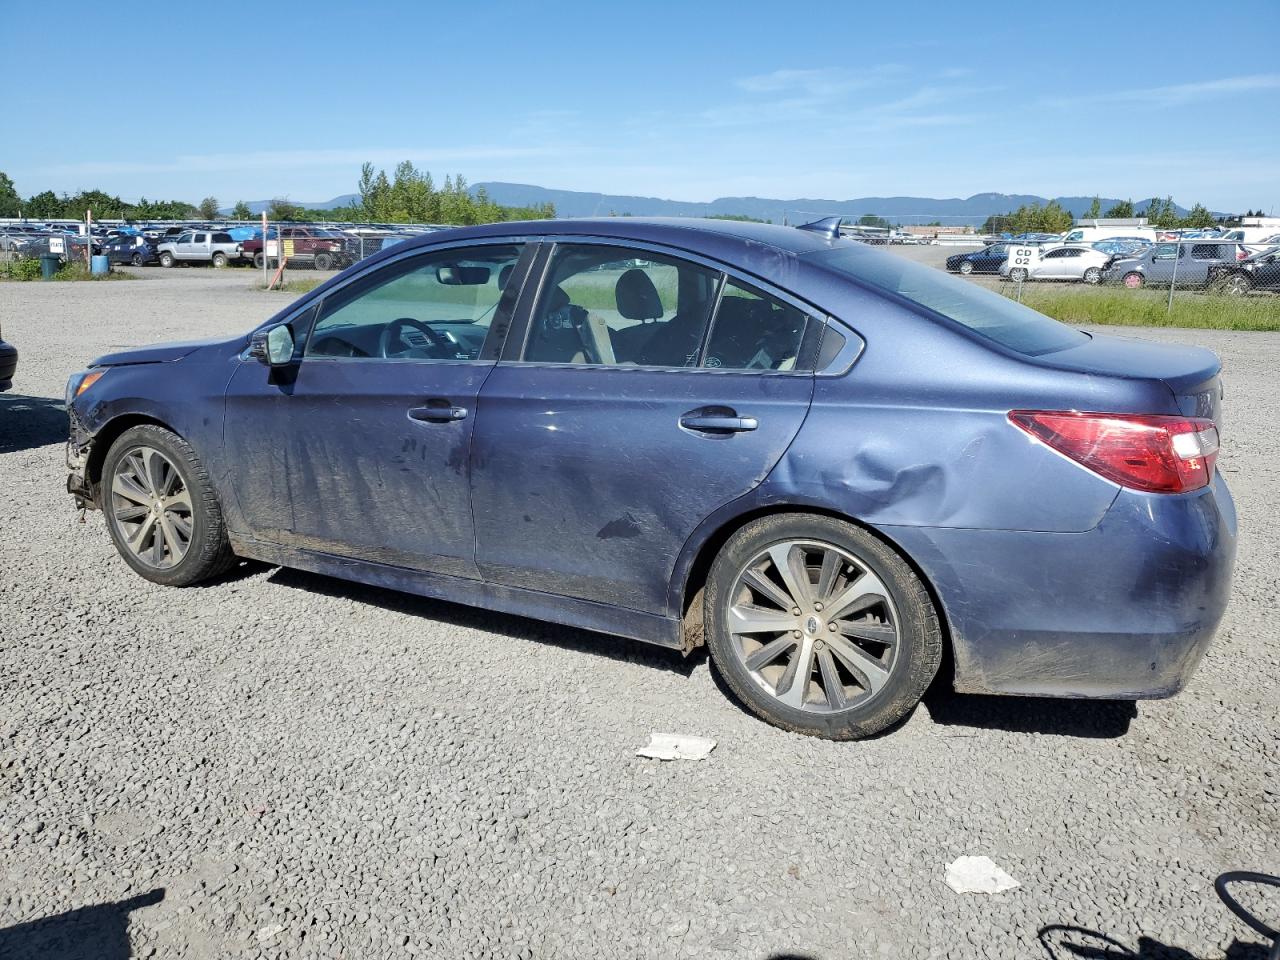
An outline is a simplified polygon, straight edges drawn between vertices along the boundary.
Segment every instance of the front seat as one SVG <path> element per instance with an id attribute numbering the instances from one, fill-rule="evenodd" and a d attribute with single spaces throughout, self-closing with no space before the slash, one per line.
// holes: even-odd
<path id="1" fill-rule="evenodd" d="M 624 319 L 640 322 L 613 332 L 613 344 L 620 360 L 634 362 L 642 353 L 646 345 L 663 328 L 650 325 L 649 321 L 661 319 L 664 312 L 659 295 L 649 275 L 641 269 L 632 268 L 622 274 L 615 284 L 615 300 L 618 313 Z"/>

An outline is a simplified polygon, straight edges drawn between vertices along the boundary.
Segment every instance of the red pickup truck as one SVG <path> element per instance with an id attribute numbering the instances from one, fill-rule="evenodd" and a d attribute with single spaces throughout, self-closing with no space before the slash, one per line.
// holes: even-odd
<path id="1" fill-rule="evenodd" d="M 286 260 L 297 265 L 311 264 L 315 269 L 326 270 L 347 265 L 352 259 L 342 236 L 333 231 L 318 227 L 291 226 L 279 228 L 278 234 Z M 264 252 L 263 239 L 243 240 L 242 247 L 244 256 L 253 258 L 254 266 L 261 268 L 267 258 Z M 276 265 L 277 258 L 273 255 L 270 259 L 272 267 Z"/>

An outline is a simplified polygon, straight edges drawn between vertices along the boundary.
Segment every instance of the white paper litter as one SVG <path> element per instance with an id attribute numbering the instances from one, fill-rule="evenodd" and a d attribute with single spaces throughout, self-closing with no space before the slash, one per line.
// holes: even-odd
<path id="1" fill-rule="evenodd" d="M 944 880 L 955 893 L 971 893 L 994 894 L 1017 888 L 1020 884 L 1010 875 L 998 866 L 988 856 L 961 856 L 946 867 Z"/>
<path id="2" fill-rule="evenodd" d="M 663 760 L 704 760 L 716 746 L 716 740 L 695 736 L 672 734 L 652 733 L 648 744 L 637 751 L 637 756 Z"/>

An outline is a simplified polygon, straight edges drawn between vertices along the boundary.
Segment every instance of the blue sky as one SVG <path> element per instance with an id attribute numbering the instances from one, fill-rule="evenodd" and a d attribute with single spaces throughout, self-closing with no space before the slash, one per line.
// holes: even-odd
<path id="1" fill-rule="evenodd" d="M 23 194 L 97 187 L 129 199 L 218 197 L 224 204 L 280 196 L 314 202 L 352 191 L 363 159 L 387 166 L 406 158 L 438 175 L 461 171 L 472 181 L 507 180 L 560 188 L 702 200 L 734 195 L 839 199 L 871 195 L 965 196 L 986 191 L 1143 197 L 1158 193 L 1228 211 L 1259 206 L 1280 214 L 1280 59 L 1268 53 L 1280 29 L 1280 2 L 1118 4 L 981 2 L 862 4 L 720 2 L 566 3 L 305 3 L 166 5 L 142 0 L 126 8 L 69 0 L 52 13 L 43 4 L 13 4 L 3 17 L 5 75 L 25 78 L 5 100 L 0 163 Z M 262 93 L 263 63 L 270 64 L 273 91 Z M 110 81 L 139 62 L 131 84 Z M 91 89 L 81 67 L 88 61 L 98 83 Z"/>

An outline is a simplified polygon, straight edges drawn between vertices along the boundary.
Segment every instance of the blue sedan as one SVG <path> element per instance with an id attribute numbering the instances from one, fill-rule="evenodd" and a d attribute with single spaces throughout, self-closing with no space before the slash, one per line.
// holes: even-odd
<path id="1" fill-rule="evenodd" d="M 1218 472 L 1219 359 L 1205 350 L 1085 334 L 955 277 L 840 237 L 832 223 L 804 229 L 724 221 L 616 219 L 493 224 L 434 233 L 400 243 L 346 270 L 244 336 L 129 350 L 99 358 L 68 382 L 70 491 L 79 504 L 100 509 L 123 561 L 148 580 L 181 587 L 219 575 L 241 556 L 656 643 L 687 654 L 704 644 L 725 684 L 757 715 L 790 731 L 844 740 L 871 735 L 908 715 L 941 668 L 958 691 L 1125 699 L 1174 695 L 1194 673 L 1226 607 L 1237 535 L 1232 499 Z"/>

